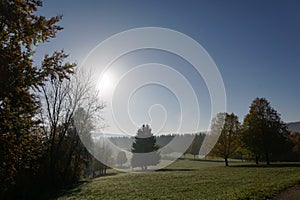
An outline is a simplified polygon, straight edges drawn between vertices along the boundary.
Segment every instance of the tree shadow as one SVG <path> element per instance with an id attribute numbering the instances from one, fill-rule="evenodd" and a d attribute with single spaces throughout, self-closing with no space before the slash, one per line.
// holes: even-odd
<path id="1" fill-rule="evenodd" d="M 64 188 L 60 190 L 56 193 L 50 196 L 49 199 L 52 199 L 57 198 L 61 196 L 77 193 L 81 192 L 81 187 L 79 186 L 85 185 L 92 182 L 95 179 L 105 177 L 114 176 L 118 174 L 119 173 L 112 172 L 114 173 L 109 173 L 99 176 L 89 179 L 80 181 L 76 183 Z"/>
<path id="2" fill-rule="evenodd" d="M 262 164 L 250 164 L 234 165 L 233 165 L 229 167 L 245 168 L 279 168 L 296 167 L 300 167 L 300 163 L 273 163 L 273 164 L 271 163 L 270 165 Z"/>
<path id="3" fill-rule="evenodd" d="M 162 172 L 167 171 L 165 172 L 169 171 L 171 172 L 182 171 L 196 171 L 196 169 L 181 168 L 176 168 L 178 169 L 173 168 L 175 169 L 169 168 L 165 168 L 163 169 L 155 170 L 158 172 Z"/>
<path id="4" fill-rule="evenodd" d="M 224 160 L 210 160 L 206 159 L 208 160 L 202 159 L 196 159 L 198 158 L 194 159 L 193 158 L 189 158 L 181 159 L 180 157 L 180 160 L 187 160 L 191 161 L 204 162 L 219 163 L 224 163 Z"/>

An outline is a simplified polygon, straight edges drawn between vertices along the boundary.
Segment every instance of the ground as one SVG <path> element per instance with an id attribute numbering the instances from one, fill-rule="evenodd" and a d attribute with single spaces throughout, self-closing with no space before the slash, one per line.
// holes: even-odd
<path id="1" fill-rule="evenodd" d="M 273 200 L 299 200 L 300 198 L 300 186 L 298 185 L 296 186 L 294 186 L 279 193 Z"/>
<path id="2" fill-rule="evenodd" d="M 300 163 L 277 163 L 270 166 L 238 162 L 231 162 L 231 167 L 225 167 L 223 162 L 217 161 L 187 160 L 179 160 L 162 170 L 150 173 L 119 173 L 111 171 L 112 176 L 101 177 L 66 192 L 58 198 L 61 199 L 271 199 L 285 189 L 291 187 L 300 183 Z"/>

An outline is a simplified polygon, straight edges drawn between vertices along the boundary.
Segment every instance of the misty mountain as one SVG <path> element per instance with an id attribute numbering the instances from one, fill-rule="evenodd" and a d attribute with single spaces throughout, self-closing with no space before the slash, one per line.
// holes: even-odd
<path id="1" fill-rule="evenodd" d="M 300 122 L 290 122 L 292 123 L 287 123 L 287 124 L 289 131 L 293 131 L 300 132 Z"/>

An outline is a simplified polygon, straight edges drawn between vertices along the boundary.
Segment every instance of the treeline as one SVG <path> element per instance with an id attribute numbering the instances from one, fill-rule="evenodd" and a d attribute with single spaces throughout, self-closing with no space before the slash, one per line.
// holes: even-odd
<path id="1" fill-rule="evenodd" d="M 61 189 L 75 184 L 83 177 L 92 177 L 97 170 L 104 174 L 107 167 L 94 159 L 85 148 L 82 141 L 93 148 L 97 148 L 97 144 L 91 139 L 91 131 L 94 127 L 93 121 L 97 118 L 104 107 L 102 103 L 98 101 L 97 95 L 91 86 L 88 78 L 76 76 L 76 65 L 65 61 L 69 56 L 62 51 L 55 52 L 51 55 L 45 55 L 40 65 L 35 66 L 33 58 L 36 48 L 40 43 L 44 43 L 55 37 L 57 32 L 62 29 L 58 24 L 62 16 L 48 18 L 36 14 L 38 8 L 42 6 L 42 2 L 34 0 L 8 0 L 0 2 L 0 25 L 1 29 L 0 40 L 0 134 L 0 199 L 41 199 L 51 196 Z"/>
<path id="2" fill-rule="evenodd" d="M 265 98 L 256 98 L 252 103 L 250 107 L 249 112 L 245 117 L 242 124 L 239 121 L 237 116 L 233 113 L 230 114 L 226 113 L 219 113 L 213 120 L 211 128 L 211 136 L 219 137 L 217 142 L 210 154 L 212 156 L 216 156 L 224 158 L 226 166 L 228 166 L 228 158 L 234 158 L 254 160 L 257 165 L 260 161 L 264 161 L 269 165 L 271 161 L 300 161 L 300 135 L 297 131 L 291 133 L 288 129 L 286 124 L 282 121 L 278 113 Z"/>
<path id="3" fill-rule="evenodd" d="M 161 148 L 162 148 L 168 145 L 174 138 L 176 136 L 180 138 L 194 138 L 192 143 L 185 153 L 188 153 L 198 155 L 201 146 L 205 135 L 204 133 L 186 133 L 178 135 L 174 134 L 166 134 L 155 136 L 156 138 L 157 145 Z M 127 151 L 131 151 L 131 149 L 132 145 L 135 140 L 135 137 L 129 137 L 123 136 L 125 137 L 110 137 L 109 140 L 111 142 L 120 148 Z M 177 152 L 180 153 L 182 152 Z"/>
<path id="4" fill-rule="evenodd" d="M 121 151 L 117 152 L 116 157 L 115 163 L 117 168 L 122 169 L 129 169 L 133 170 L 140 167 L 142 171 L 146 171 L 148 168 L 148 166 L 155 166 L 159 164 L 162 160 L 168 161 L 172 161 L 176 159 L 183 154 L 190 154 L 194 155 L 194 160 L 197 154 L 198 155 L 206 134 L 201 133 L 189 134 L 191 133 L 181 134 L 172 134 L 155 136 L 152 132 L 150 126 L 146 124 L 141 127 L 138 131 L 135 137 L 114 137 L 108 138 L 109 141 L 108 143 L 111 143 L 121 149 Z M 108 142 L 106 138 L 102 138 L 102 143 Z M 130 157 L 125 156 L 127 152 Z M 187 147 L 185 145 L 187 144 L 191 144 Z M 181 146 L 180 149 L 176 147 Z M 133 154 L 128 153 L 130 152 Z"/>

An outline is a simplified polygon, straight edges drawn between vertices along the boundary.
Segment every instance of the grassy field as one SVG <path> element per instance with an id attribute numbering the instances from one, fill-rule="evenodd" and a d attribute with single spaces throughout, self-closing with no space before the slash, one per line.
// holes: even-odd
<path id="1" fill-rule="evenodd" d="M 66 192 L 63 196 L 59 197 L 60 200 L 67 199 L 269 199 L 277 193 L 282 190 L 293 185 L 300 183 L 300 164 L 283 164 L 277 163 L 270 166 L 261 165 L 257 166 L 253 164 L 237 162 L 231 162 L 231 167 L 225 167 L 223 162 L 194 161 L 192 160 L 179 160 L 166 168 L 160 171 L 149 173 L 118 173 L 114 175 L 95 179 L 88 183 L 75 188 Z"/>

